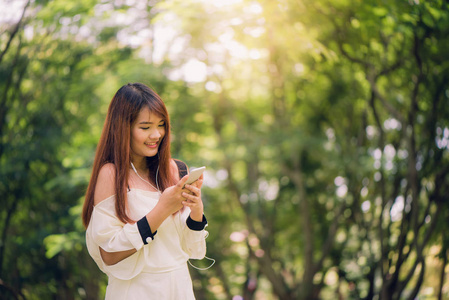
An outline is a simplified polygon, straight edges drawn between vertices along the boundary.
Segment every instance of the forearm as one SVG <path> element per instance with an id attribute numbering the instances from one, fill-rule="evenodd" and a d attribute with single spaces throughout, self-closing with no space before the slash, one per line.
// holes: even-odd
<path id="1" fill-rule="evenodd" d="M 207 219 L 203 214 L 201 222 L 193 220 L 190 213 L 190 217 L 187 217 L 186 224 L 184 228 L 182 246 L 184 250 L 188 254 L 190 258 L 198 259 L 202 259 L 205 255 L 206 251 L 206 245 L 205 238 L 208 234 L 205 228 L 207 225 Z"/>
<path id="2" fill-rule="evenodd" d="M 167 209 L 164 205 L 158 203 L 149 213 L 145 216 L 147 220 L 153 234 L 156 232 L 156 231 L 165 220 L 165 219 L 173 213 L 172 210 Z M 180 208 L 183 206 L 179 204 Z"/>
<path id="3" fill-rule="evenodd" d="M 103 262 L 107 265 L 113 265 L 125 259 L 133 254 L 137 252 L 137 250 L 136 249 L 132 249 L 124 251 L 116 252 L 108 252 L 104 250 L 100 247 L 100 252 Z"/>
<path id="4" fill-rule="evenodd" d="M 166 209 L 163 205 L 157 205 L 154 209 L 147 214 L 144 218 L 146 218 L 150 227 L 152 237 L 156 231 L 165 219 L 170 215 L 170 211 Z M 103 260 L 106 265 L 113 265 L 125 259 L 138 251 L 136 249 L 132 249 L 123 251 L 111 252 L 106 251 L 100 247 L 100 253 Z"/>
<path id="5" fill-rule="evenodd" d="M 195 210 L 190 212 L 190 218 L 195 221 L 198 222 L 202 222 L 203 218 L 203 211 L 202 209 L 200 210 Z"/>

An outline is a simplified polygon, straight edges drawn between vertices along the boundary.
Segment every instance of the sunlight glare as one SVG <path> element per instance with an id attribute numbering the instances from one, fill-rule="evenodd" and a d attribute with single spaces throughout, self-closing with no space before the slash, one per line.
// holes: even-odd
<path id="1" fill-rule="evenodd" d="M 22 14 L 24 8 L 26 4 L 26 0 L 15 0 L 11 1 L 11 0 L 7 1 L 4 0 L 0 1 L 0 24 L 14 24 L 19 21 L 20 18 Z"/>
<path id="2" fill-rule="evenodd" d="M 368 201 L 364 201 L 361 206 L 362 211 L 366 213 L 367 212 L 368 212 L 371 206 L 371 205 L 370 201 L 366 200 Z"/>
<path id="3" fill-rule="evenodd" d="M 339 186 L 336 191 L 336 195 L 340 198 L 344 198 L 347 195 L 348 189 L 347 185 L 343 184 L 344 185 Z"/>
<path id="4" fill-rule="evenodd" d="M 222 90 L 221 85 L 217 83 L 212 81 L 207 81 L 205 85 L 205 89 L 211 92 L 220 93 Z"/>
<path id="5" fill-rule="evenodd" d="M 230 236 L 230 240 L 234 242 L 243 242 L 246 238 L 248 235 L 248 233 L 244 231 L 234 231 L 236 232 L 232 232 Z"/>
<path id="6" fill-rule="evenodd" d="M 237 4 L 242 2 L 242 0 L 207 0 L 203 0 L 204 3 L 209 3 L 213 5 L 218 8 L 221 8 L 225 6 L 229 6 Z"/>
<path id="7" fill-rule="evenodd" d="M 441 127 L 438 127 L 436 131 L 437 135 L 437 136 L 435 139 L 437 146 L 440 149 L 449 148 L 449 128 L 447 127 L 446 126 L 443 130 Z"/>
<path id="8" fill-rule="evenodd" d="M 182 45 L 180 45 L 179 40 L 173 44 L 169 49 L 170 43 L 178 34 L 174 27 L 166 26 L 162 24 L 155 24 L 153 28 L 154 40 L 155 40 L 152 58 L 155 63 L 162 63 L 166 54 L 169 52 L 180 52 L 182 48 Z"/>
<path id="9" fill-rule="evenodd" d="M 244 8 L 244 13 L 251 14 L 261 14 L 263 12 L 263 8 L 260 4 L 256 2 L 252 2 L 251 4 L 245 7 Z"/>
<path id="10" fill-rule="evenodd" d="M 345 182 L 345 181 L 344 177 L 340 176 L 337 176 L 334 180 L 334 184 L 337 186 L 342 186 Z"/>
<path id="11" fill-rule="evenodd" d="M 367 187 L 365 185 L 361 190 L 360 194 L 362 197 L 366 197 L 368 195 L 369 191 Z"/>
<path id="12" fill-rule="evenodd" d="M 398 196 L 395 200 L 395 201 L 390 211 L 391 219 L 393 222 L 398 221 L 402 219 L 402 213 L 404 209 L 405 204 L 403 196 Z"/>
<path id="13" fill-rule="evenodd" d="M 178 80 L 182 78 L 184 81 L 193 83 L 196 82 L 202 82 L 206 80 L 207 74 L 207 65 L 204 63 L 196 59 L 190 59 L 182 66 L 178 69 L 173 70 L 169 76 L 170 80 Z"/>

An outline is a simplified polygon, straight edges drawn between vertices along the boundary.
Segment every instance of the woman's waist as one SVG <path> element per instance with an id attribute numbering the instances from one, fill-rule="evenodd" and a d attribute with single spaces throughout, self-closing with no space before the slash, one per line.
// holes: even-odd
<path id="1" fill-rule="evenodd" d="M 180 268 L 185 265 L 189 257 L 179 244 L 175 243 L 161 243 L 161 241 L 156 241 L 157 237 L 156 234 L 155 240 L 148 245 L 144 247 L 141 259 L 144 265 L 143 272 L 162 272 L 174 270 Z"/>
<path id="2" fill-rule="evenodd" d="M 149 264 L 145 264 L 141 272 L 142 273 L 161 273 L 170 272 L 182 269 L 187 268 L 187 260 L 183 260 L 181 261 L 174 261 L 168 264 L 156 265 Z"/>

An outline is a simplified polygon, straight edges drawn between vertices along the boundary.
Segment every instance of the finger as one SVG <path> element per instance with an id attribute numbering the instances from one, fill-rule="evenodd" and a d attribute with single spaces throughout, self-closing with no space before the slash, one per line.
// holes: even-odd
<path id="1" fill-rule="evenodd" d="M 185 187 L 188 190 L 198 196 L 200 194 L 201 190 L 195 186 L 193 185 L 186 184 Z"/>
<path id="2" fill-rule="evenodd" d="M 188 174 L 186 175 L 182 178 L 180 179 L 176 185 L 176 187 L 178 187 L 182 189 L 183 188 L 185 184 L 188 179 L 189 175 Z"/>
<path id="3" fill-rule="evenodd" d="M 198 186 L 200 189 L 202 185 L 204 180 L 204 174 L 201 174 L 201 175 L 197 181 L 198 182 Z"/>
<path id="4" fill-rule="evenodd" d="M 193 207 L 194 203 L 186 202 L 188 201 L 183 201 L 182 203 L 184 206 Z"/>
<path id="5" fill-rule="evenodd" d="M 181 192 L 189 194 L 193 194 L 193 192 L 185 188 L 184 187 L 181 191 Z"/>
<path id="6" fill-rule="evenodd" d="M 190 194 L 184 193 L 181 195 L 188 200 L 189 200 L 196 203 L 197 201 L 198 203 L 198 197 L 195 196 Z"/>
<path id="7" fill-rule="evenodd" d="M 197 207 L 198 207 L 198 203 L 185 201 L 181 203 L 184 204 L 182 205 L 192 208 L 190 209 Z"/>
<path id="8" fill-rule="evenodd" d="M 192 184 L 192 185 L 201 189 L 203 183 L 203 179 L 201 178 L 199 179 Z"/>
<path id="9" fill-rule="evenodd" d="M 198 179 L 198 180 L 191 184 L 192 185 L 197 187 L 201 189 L 201 187 L 204 181 L 202 180 L 204 179 Z"/>

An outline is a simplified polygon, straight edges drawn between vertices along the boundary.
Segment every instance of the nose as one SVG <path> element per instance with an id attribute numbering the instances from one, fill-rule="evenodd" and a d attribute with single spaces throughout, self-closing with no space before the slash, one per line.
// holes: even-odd
<path id="1" fill-rule="evenodd" d="M 149 138 L 152 140 L 155 140 L 160 138 L 161 136 L 161 134 L 158 129 L 155 129 L 151 131 L 150 134 Z"/>

